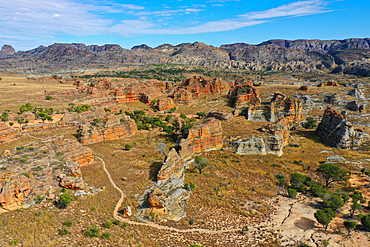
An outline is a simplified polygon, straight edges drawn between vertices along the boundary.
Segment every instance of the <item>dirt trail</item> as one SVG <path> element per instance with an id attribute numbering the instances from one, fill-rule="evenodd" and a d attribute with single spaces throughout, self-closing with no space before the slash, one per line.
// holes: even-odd
<path id="1" fill-rule="evenodd" d="M 219 234 L 235 232 L 240 232 L 241 230 L 237 228 L 220 230 L 212 230 L 199 228 L 191 229 L 180 229 L 172 227 L 165 226 L 159 225 L 153 222 L 139 222 L 133 221 L 129 219 L 124 218 L 118 215 L 118 211 L 126 195 L 123 192 L 114 182 L 110 175 L 110 174 L 106 168 L 105 163 L 103 159 L 97 156 L 96 157 L 102 162 L 103 166 L 103 169 L 106 173 L 109 179 L 112 186 L 120 192 L 121 196 L 118 202 L 117 203 L 113 213 L 114 219 L 130 224 L 135 225 L 147 226 L 162 230 L 178 232 L 179 233 L 194 233 L 215 234 Z"/>

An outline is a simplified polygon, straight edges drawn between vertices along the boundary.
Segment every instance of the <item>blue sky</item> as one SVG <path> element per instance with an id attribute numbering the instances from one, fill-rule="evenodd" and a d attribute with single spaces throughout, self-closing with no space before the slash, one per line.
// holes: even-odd
<path id="1" fill-rule="evenodd" d="M 154 47 L 164 43 L 169 43 L 175 45 L 186 42 L 204 42 L 210 45 L 219 46 L 223 44 L 241 42 L 256 44 L 271 39 L 342 39 L 354 37 L 370 37 L 370 0 L 293 0 L 289 1 L 277 0 L 170 0 L 156 1 L 86 0 L 0 0 L 0 44 L 10 44 L 17 50 L 25 50 L 34 48 L 40 45 L 49 45 L 56 42 L 64 43 L 107 44 L 119 44 L 126 49 L 144 43 Z"/>

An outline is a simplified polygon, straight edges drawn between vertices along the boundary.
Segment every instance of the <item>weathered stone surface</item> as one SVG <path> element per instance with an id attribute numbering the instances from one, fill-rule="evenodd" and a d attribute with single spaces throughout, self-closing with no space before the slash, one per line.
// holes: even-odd
<path id="1" fill-rule="evenodd" d="M 233 114 L 229 112 L 223 111 L 211 111 L 213 112 L 209 112 L 206 116 L 208 118 L 212 118 L 212 117 L 219 120 L 223 121 L 227 121 L 230 120 Z"/>
<path id="2" fill-rule="evenodd" d="M 328 107 L 325 111 L 322 120 L 318 126 L 316 130 L 316 134 L 320 137 L 324 144 L 332 147 L 341 148 L 352 148 L 360 145 L 368 140 L 369 136 L 364 132 L 359 130 L 355 130 L 352 124 L 345 120 L 342 114 L 339 114 L 333 107 Z"/>
<path id="3" fill-rule="evenodd" d="M 8 45 L 3 45 L 2 49 L 0 51 L 0 59 L 5 58 L 16 53 L 15 49 L 12 46 Z"/>
<path id="4" fill-rule="evenodd" d="M 78 139 L 81 143 L 86 144 L 90 144 L 100 142 L 107 140 L 112 140 L 119 139 L 135 134 L 137 131 L 137 126 L 134 120 L 129 117 L 125 115 L 117 116 L 112 114 L 107 116 L 102 119 L 99 119 L 95 122 L 91 122 L 88 124 L 80 125 L 78 132 Z"/>
<path id="5" fill-rule="evenodd" d="M 29 201 L 33 201 L 38 195 L 43 196 L 50 191 L 51 186 L 55 188 L 59 186 L 65 187 L 71 189 L 85 189 L 86 186 L 83 180 L 80 167 L 94 161 L 92 151 L 88 148 L 75 141 L 66 139 L 60 136 L 51 137 L 30 143 L 24 146 L 4 151 L 3 156 L 4 158 L 0 160 L 0 166 L 7 169 L 0 169 L 0 208 L 8 210 L 12 210 L 33 205 Z"/>
<path id="6" fill-rule="evenodd" d="M 309 91 L 309 87 L 307 85 L 303 85 L 297 90 L 305 91 L 305 92 Z"/>
<path id="7" fill-rule="evenodd" d="M 365 97 L 362 90 L 356 89 L 351 89 L 353 90 L 349 90 L 347 94 L 355 98 L 363 100 L 365 99 Z"/>
<path id="8" fill-rule="evenodd" d="M 350 110 L 353 111 L 357 111 L 359 110 L 359 106 L 356 100 L 354 100 L 349 102 L 348 102 L 345 107 Z"/>
<path id="9" fill-rule="evenodd" d="M 6 124 L 4 123 L 0 123 L 0 143 L 6 142 L 14 139 L 20 136 L 20 133 L 19 133 Z"/>
<path id="10" fill-rule="evenodd" d="M 185 80 L 180 84 L 178 86 L 174 91 L 171 96 L 175 102 L 186 103 L 186 104 L 191 103 L 193 98 L 199 98 L 204 95 L 214 94 L 227 95 L 231 86 L 235 83 L 231 82 L 226 82 L 221 80 L 217 78 L 213 79 L 209 79 L 201 76 L 195 76 Z"/>
<path id="11" fill-rule="evenodd" d="M 173 108 L 177 107 L 175 103 L 173 102 L 172 98 L 166 97 L 168 98 L 160 98 L 158 99 L 156 107 L 157 107 L 158 111 L 168 111 L 172 108 Z"/>
<path id="12" fill-rule="evenodd" d="M 183 179 L 185 174 L 184 173 L 184 166 L 183 161 L 176 150 L 176 149 L 172 148 L 167 155 L 166 159 L 162 165 L 161 168 L 158 173 L 157 178 L 159 180 L 166 180 L 170 178 L 177 179 Z"/>
<path id="13" fill-rule="evenodd" d="M 334 81 L 327 81 L 319 83 L 317 87 L 331 86 L 338 87 L 339 87 L 339 86 L 338 82 Z"/>
<path id="14" fill-rule="evenodd" d="M 287 97 L 279 92 L 276 92 L 271 100 L 270 104 L 255 105 L 251 105 L 247 107 L 240 110 L 240 115 L 244 116 L 249 120 L 254 121 L 258 121 L 277 122 L 282 118 L 286 118 L 291 122 L 300 121 L 302 114 L 303 105 L 300 99 L 292 97 Z"/>
<path id="15" fill-rule="evenodd" d="M 184 210 L 185 202 L 189 197 L 189 192 L 183 188 L 185 176 L 184 169 L 184 163 L 182 159 L 173 147 L 168 154 L 166 159 L 161 168 L 157 176 L 157 183 L 143 193 L 143 195 L 139 197 L 138 204 L 138 209 L 135 213 L 135 216 L 142 221 L 149 220 L 155 215 L 156 219 L 163 220 L 163 219 L 177 221 L 185 217 L 186 213 Z"/>
<path id="16" fill-rule="evenodd" d="M 337 93 L 333 93 L 335 94 L 328 94 L 324 95 L 324 102 L 330 104 L 334 106 L 338 106 L 341 105 L 342 102 L 341 99 Z"/>
<path id="17" fill-rule="evenodd" d="M 179 149 L 179 154 L 182 159 L 187 162 L 193 159 L 194 155 L 201 153 L 205 151 L 216 150 L 222 148 L 223 144 L 222 139 L 222 130 L 221 121 L 211 118 L 206 120 L 203 124 L 199 124 L 190 129 L 188 135 L 186 139 L 185 138 L 180 140 Z"/>
<path id="18" fill-rule="evenodd" d="M 250 104 L 257 104 L 257 105 L 261 103 L 261 100 L 257 89 L 253 87 L 253 82 L 248 82 L 250 83 L 242 84 L 238 84 L 234 86 L 230 89 L 229 96 L 229 97 L 233 102 L 234 107 L 237 109 Z"/>

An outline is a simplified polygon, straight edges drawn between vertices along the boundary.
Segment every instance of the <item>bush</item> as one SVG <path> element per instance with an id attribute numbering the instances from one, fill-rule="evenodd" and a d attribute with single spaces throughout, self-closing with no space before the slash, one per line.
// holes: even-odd
<path id="1" fill-rule="evenodd" d="M 64 223 L 64 225 L 68 227 L 72 226 L 72 220 L 66 220 Z"/>
<path id="2" fill-rule="evenodd" d="M 326 193 L 326 190 L 323 188 L 324 187 L 316 182 L 312 182 L 311 185 L 311 190 L 314 195 L 319 197 L 321 194 Z"/>
<path id="3" fill-rule="evenodd" d="M 128 225 L 129 224 L 125 223 L 121 226 L 123 229 L 127 227 Z"/>
<path id="4" fill-rule="evenodd" d="M 108 232 L 104 232 L 101 237 L 103 239 L 111 239 L 109 238 L 113 235 L 112 234 Z"/>
<path id="5" fill-rule="evenodd" d="M 91 238 L 95 237 L 99 237 L 100 235 L 100 231 L 96 224 L 92 224 L 91 226 L 87 226 L 86 231 L 86 235 Z"/>
<path id="6" fill-rule="evenodd" d="M 107 221 L 103 223 L 103 226 L 106 228 L 111 228 L 113 223 L 109 221 Z"/>
<path id="7" fill-rule="evenodd" d="M 295 189 L 289 188 L 288 187 L 287 191 L 290 197 L 295 198 L 296 198 L 297 194 L 297 191 Z"/>
<path id="8" fill-rule="evenodd" d="M 50 100 L 54 98 L 53 97 L 49 95 L 47 95 L 46 98 L 46 100 Z"/>
<path id="9" fill-rule="evenodd" d="M 291 181 L 290 179 L 291 187 L 294 189 L 298 191 L 303 192 L 306 190 L 306 185 L 304 184 L 306 181 L 306 176 L 302 175 L 304 174 L 297 173 L 293 173 L 291 176 Z"/>
<path id="10" fill-rule="evenodd" d="M 61 236 L 62 235 L 66 235 L 72 233 L 67 229 L 68 228 L 64 226 L 60 231 Z"/>
<path id="11" fill-rule="evenodd" d="M 367 214 L 367 216 L 363 216 L 361 219 L 361 223 L 364 228 L 368 231 L 370 231 L 370 218 Z"/>
<path id="12" fill-rule="evenodd" d="M 206 114 L 206 112 L 198 112 L 195 114 L 199 116 L 197 117 L 201 117 L 200 118 L 205 116 Z"/>
<path id="13" fill-rule="evenodd" d="M 125 150 L 130 151 L 131 149 L 131 145 L 129 144 L 125 144 Z"/>
<path id="14" fill-rule="evenodd" d="M 115 225 L 119 225 L 120 223 L 120 221 L 118 220 L 114 220 L 113 223 Z"/>
<path id="15" fill-rule="evenodd" d="M 62 208 L 66 208 L 70 203 L 72 200 L 71 195 L 70 195 L 66 193 L 62 193 L 64 194 L 60 195 L 60 200 L 59 200 L 62 207 Z"/>
<path id="16" fill-rule="evenodd" d="M 317 122 L 316 120 L 311 117 L 310 117 L 305 120 L 307 121 L 302 124 L 303 128 L 308 129 L 312 129 L 318 127 Z"/>
<path id="17" fill-rule="evenodd" d="M 181 113 L 180 115 L 180 119 L 181 118 L 185 120 L 187 118 L 186 115 L 187 114 Z"/>

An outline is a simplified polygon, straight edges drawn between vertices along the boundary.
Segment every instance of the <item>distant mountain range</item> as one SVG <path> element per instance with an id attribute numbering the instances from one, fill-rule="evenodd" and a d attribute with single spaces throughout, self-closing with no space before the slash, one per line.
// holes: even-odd
<path id="1" fill-rule="evenodd" d="M 259 70 L 301 70 L 309 72 L 320 70 L 326 72 L 354 74 L 364 76 L 370 76 L 370 38 L 355 38 L 342 40 L 269 40 L 257 45 L 252 45 L 244 43 L 227 44 L 217 47 L 198 42 L 192 43 L 185 43 L 175 46 L 168 44 L 164 44 L 154 48 L 144 44 L 132 47 L 132 49 L 124 49 L 118 45 L 87 45 L 79 43 L 65 44 L 56 43 L 47 47 L 43 46 L 27 51 L 15 51 L 13 47 L 5 44 L 0 51 L 0 72 L 13 71 L 28 73 L 47 73 L 99 67 L 99 68 L 123 66 L 130 64 L 161 64 L 168 63 L 223 68 L 230 68 L 254 71 Z"/>

